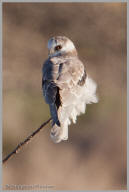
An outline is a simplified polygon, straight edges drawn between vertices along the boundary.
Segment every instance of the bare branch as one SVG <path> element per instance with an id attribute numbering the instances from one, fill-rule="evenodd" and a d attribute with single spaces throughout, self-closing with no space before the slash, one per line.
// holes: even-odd
<path id="1" fill-rule="evenodd" d="M 53 119 L 51 118 L 50 117 L 47 121 L 42 124 L 41 125 L 40 127 L 33 132 L 32 133 L 32 134 L 27 137 L 24 141 L 19 143 L 16 148 L 3 159 L 3 163 L 5 163 L 10 157 L 19 152 L 22 147 L 29 142 L 30 142 L 31 139 L 45 126 Z"/>

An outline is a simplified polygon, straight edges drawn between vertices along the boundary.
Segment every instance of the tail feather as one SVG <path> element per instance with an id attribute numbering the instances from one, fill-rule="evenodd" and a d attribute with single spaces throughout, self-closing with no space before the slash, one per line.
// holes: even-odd
<path id="1" fill-rule="evenodd" d="M 51 137 L 54 142 L 54 143 L 58 143 L 62 141 L 63 140 L 67 140 L 68 138 L 68 125 L 58 126 L 55 124 L 52 128 L 50 134 Z"/>

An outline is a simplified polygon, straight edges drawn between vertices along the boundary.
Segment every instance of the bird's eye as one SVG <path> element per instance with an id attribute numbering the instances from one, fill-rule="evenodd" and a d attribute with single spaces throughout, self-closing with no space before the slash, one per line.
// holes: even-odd
<path id="1" fill-rule="evenodd" d="M 63 47 L 61 45 L 57 45 L 55 48 L 55 51 L 57 51 L 61 49 Z"/>

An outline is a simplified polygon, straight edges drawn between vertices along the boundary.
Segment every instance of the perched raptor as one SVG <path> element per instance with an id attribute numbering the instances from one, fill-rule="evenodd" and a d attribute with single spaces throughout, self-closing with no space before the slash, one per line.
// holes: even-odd
<path id="1" fill-rule="evenodd" d="M 71 122 L 76 123 L 76 119 L 78 115 L 85 112 L 86 104 L 97 103 L 98 101 L 96 94 L 96 83 L 92 79 L 87 76 L 86 70 L 83 64 L 78 57 L 77 51 L 74 45 L 71 40 L 66 37 L 62 36 L 57 36 L 52 38 L 48 41 L 48 45 L 49 57 L 44 63 L 42 71 L 43 75 L 42 82 L 43 94 L 45 98 L 46 103 L 49 104 L 50 111 L 52 119 L 52 127 L 50 135 L 52 139 L 55 143 L 59 143 L 60 141 L 68 139 L 68 126 Z"/>

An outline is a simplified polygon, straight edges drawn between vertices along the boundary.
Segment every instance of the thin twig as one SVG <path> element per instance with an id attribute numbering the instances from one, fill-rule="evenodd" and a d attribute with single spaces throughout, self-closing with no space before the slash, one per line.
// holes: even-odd
<path id="1" fill-rule="evenodd" d="M 52 118 L 49 118 L 47 121 L 42 124 L 41 125 L 40 127 L 33 132 L 32 133 L 32 134 L 27 137 L 24 141 L 19 143 L 16 148 L 3 159 L 3 163 L 4 163 L 12 156 L 20 151 L 20 150 L 23 146 L 24 145 L 28 143 L 42 128 L 50 122 Z"/>

